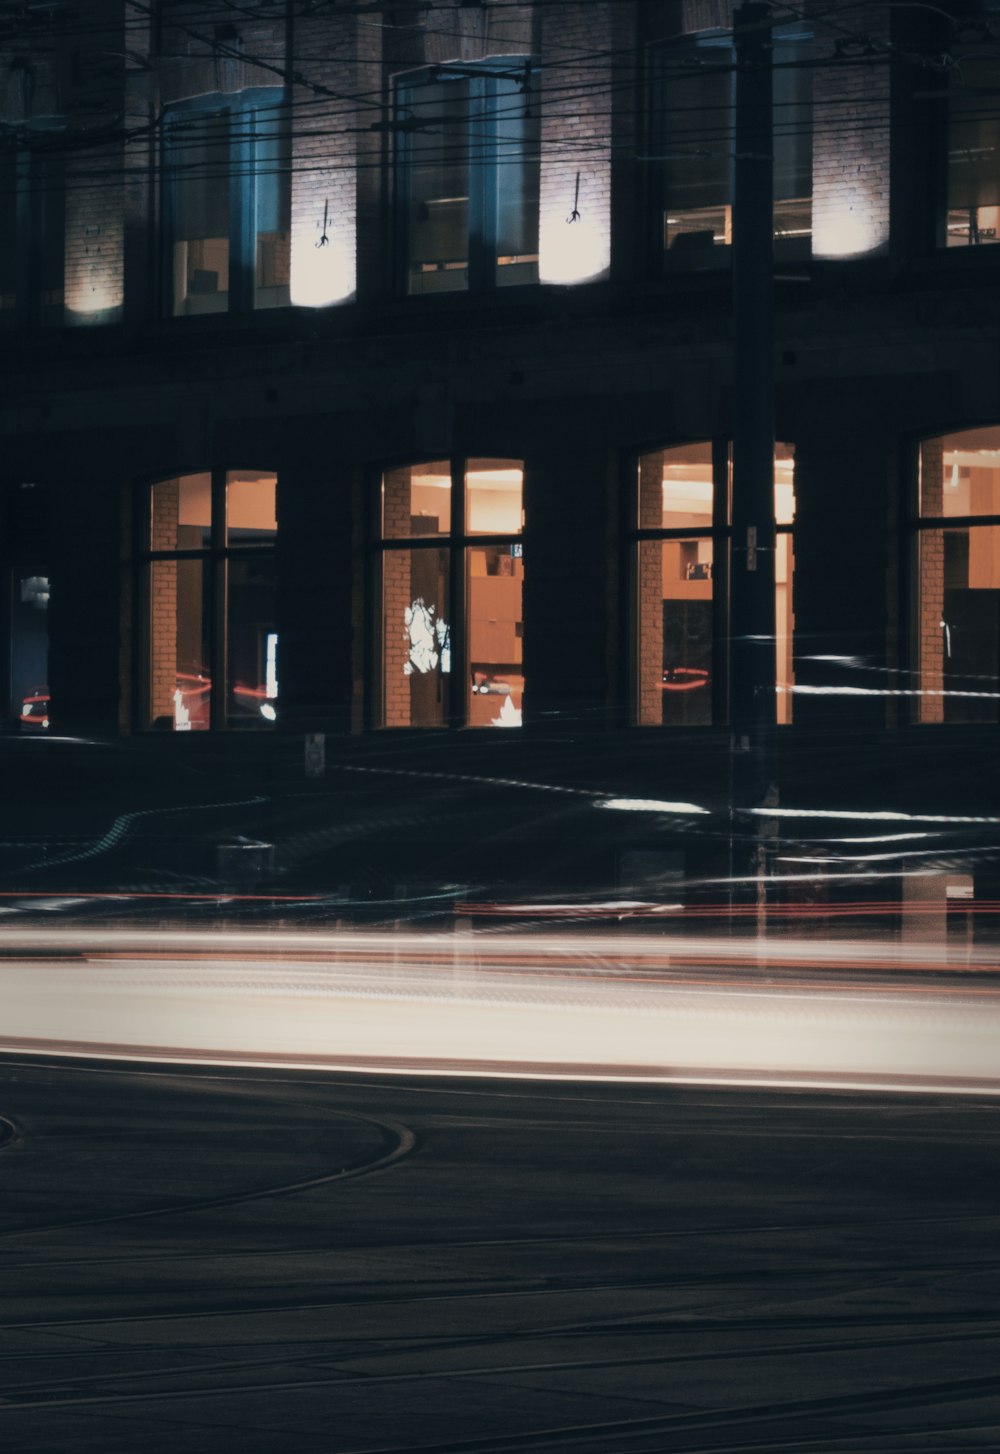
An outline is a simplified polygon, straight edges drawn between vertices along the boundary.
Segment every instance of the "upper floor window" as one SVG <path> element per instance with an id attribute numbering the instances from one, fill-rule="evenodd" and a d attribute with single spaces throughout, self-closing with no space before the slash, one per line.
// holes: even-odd
<path id="1" fill-rule="evenodd" d="M 665 250 L 670 267 L 704 268 L 724 264 L 732 237 L 733 164 L 735 145 L 735 55 L 730 32 L 702 32 L 655 48 L 652 58 L 652 124 L 653 188 L 659 235 L 657 247 Z M 812 229 L 812 82 L 804 51 L 811 34 L 803 25 L 776 25 L 773 38 L 774 239 L 783 254 L 809 254 Z"/>
<path id="2" fill-rule="evenodd" d="M 538 281 L 539 138 L 538 107 L 529 63 L 505 59 L 502 65 L 452 66 L 401 78 L 396 85 L 396 183 L 397 235 L 403 290 L 409 295 L 464 290 L 480 291 Z"/>
<path id="3" fill-rule="evenodd" d="M 140 715 L 143 727 L 179 731 L 205 730 L 214 727 L 261 728 L 275 722 L 278 690 L 275 608 L 276 476 L 269 471 L 215 470 L 162 480 L 143 489 L 140 496 L 137 600 L 143 613 L 137 637 L 141 644 L 140 679 L 144 685 Z"/>
<path id="4" fill-rule="evenodd" d="M 1000 721 L 1000 427 L 968 430 L 924 441 L 920 448 L 918 516 L 915 523 L 917 566 L 916 652 L 918 685 L 917 717 L 920 722 L 968 723 Z"/>
<path id="5" fill-rule="evenodd" d="M 693 443 L 641 455 L 638 466 L 638 509 L 631 539 L 634 616 L 635 719 L 639 725 L 702 726 L 725 722 L 727 707 L 728 564 L 730 533 L 730 453 L 726 441 Z M 790 445 L 776 444 L 774 461 L 776 540 L 775 578 L 777 722 L 791 722 L 793 599 L 794 450 Z"/>
<path id="6" fill-rule="evenodd" d="M 504 727 L 521 725 L 524 685 L 522 649 L 523 529 L 523 467 L 520 461 L 500 459 L 434 461 L 391 470 L 383 474 L 377 558 L 381 607 L 379 697 L 375 720 L 385 727 Z"/>
<path id="7" fill-rule="evenodd" d="M 290 112 L 276 91 L 214 97 L 180 104 L 170 109 L 165 128 L 165 176 L 164 217 L 166 242 L 167 310 L 172 316 L 252 310 L 286 305 L 289 301 L 290 224 Z"/>
<path id="8" fill-rule="evenodd" d="M 62 324 L 64 316 L 65 201 L 65 168 L 57 137 L 51 139 L 41 132 L 34 134 L 31 147 L 0 149 L 0 327 Z"/>
<path id="9" fill-rule="evenodd" d="M 959 20 L 957 33 L 948 41 L 952 63 L 948 72 L 947 172 L 946 187 L 947 202 L 945 240 L 948 248 L 1000 242 L 1000 53 L 997 41 L 988 29 L 977 28 L 974 14 L 965 30 Z M 983 12 L 994 7 L 975 5 L 969 8 L 986 18 Z M 1000 18 L 994 11 L 992 18 L 996 26 Z"/>

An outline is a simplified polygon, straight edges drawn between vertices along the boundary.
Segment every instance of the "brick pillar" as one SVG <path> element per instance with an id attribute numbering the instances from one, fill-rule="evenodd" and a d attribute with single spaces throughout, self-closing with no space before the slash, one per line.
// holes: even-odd
<path id="1" fill-rule="evenodd" d="M 924 722 L 944 722 L 944 698 L 941 694 L 944 687 L 944 638 L 941 624 L 944 610 L 944 531 L 920 531 L 918 572 L 919 588 L 919 688 L 922 694 L 919 700 L 919 721 Z M 921 513 L 925 515 L 941 515 L 943 508 L 943 441 L 939 438 L 923 442 L 921 449 Z"/>
<path id="2" fill-rule="evenodd" d="M 638 616 L 638 697 L 637 718 L 639 725 L 661 725 L 663 720 L 662 664 L 663 658 L 663 587 L 662 546 L 659 541 L 643 541 L 638 546 L 638 598 L 636 605 Z M 663 460 L 662 451 L 641 456 L 639 464 L 639 528 L 661 528 L 663 521 Z"/>
<path id="3" fill-rule="evenodd" d="M 338 20 L 324 13 L 316 17 L 304 16 L 296 21 L 294 36 L 295 54 L 291 68 L 308 83 L 293 86 L 292 190 L 291 201 L 291 301 L 300 306 L 323 306 L 352 299 L 356 288 L 357 166 L 357 127 L 381 119 L 382 112 L 344 100 L 357 90 L 357 23 L 351 19 Z"/>
<path id="4" fill-rule="evenodd" d="M 150 566 L 150 641 L 149 714 L 151 723 L 159 717 L 173 717 L 177 670 L 177 587 L 178 565 L 176 561 L 157 561 Z M 152 492 L 151 548 L 155 550 L 177 550 L 180 482 L 175 479 L 159 483 Z"/>
<path id="5" fill-rule="evenodd" d="M 120 140 L 99 146 L 78 146 L 68 149 L 66 172 L 64 298 L 66 323 L 82 325 L 117 321 L 122 315 L 124 296 L 124 189 L 121 184 L 124 148 Z M 84 0 L 79 18 L 82 40 L 74 57 L 72 93 L 72 125 L 76 141 L 82 141 L 88 130 L 100 129 L 101 121 L 108 125 L 121 114 L 124 79 L 124 12 L 117 0 Z"/>
<path id="6" fill-rule="evenodd" d="M 611 6 L 603 0 L 591 0 L 542 9 L 542 61 L 555 62 L 541 72 L 540 281 L 571 284 L 607 277 L 610 264 L 611 168 L 609 97 L 614 93 L 615 59 L 609 52 Z M 575 210 L 580 219 L 566 222 Z"/>
<path id="7" fill-rule="evenodd" d="M 404 670 L 409 658 L 409 647 L 403 613 L 412 604 L 411 583 L 411 553 L 404 550 L 389 550 L 382 555 L 382 602 L 383 726 L 409 726 L 412 720 L 410 681 Z M 394 538 L 405 537 L 410 534 L 410 485 L 409 470 L 391 471 L 385 478 L 383 535 Z"/>
<path id="8" fill-rule="evenodd" d="M 123 249 L 124 245 L 123 191 L 119 185 L 98 186 L 90 174 L 97 170 L 118 178 L 123 164 L 121 145 L 71 155 L 67 161 L 66 188 L 65 315 L 66 323 L 82 325 L 116 322 L 121 316 L 124 299 Z"/>
<path id="9" fill-rule="evenodd" d="M 871 62 L 817 65 L 814 74 L 813 141 L 813 254 L 818 257 L 847 257 L 885 250 L 889 236 L 890 65 L 888 51 Z M 888 40 L 888 8 L 879 6 L 864 15 L 864 30 L 876 46 Z"/>

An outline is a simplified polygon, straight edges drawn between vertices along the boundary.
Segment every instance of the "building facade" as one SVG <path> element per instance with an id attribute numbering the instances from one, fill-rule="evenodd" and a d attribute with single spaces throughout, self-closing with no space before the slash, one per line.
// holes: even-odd
<path id="1" fill-rule="evenodd" d="M 282 869 L 339 883 L 451 884 L 482 892 L 547 876 L 552 885 L 722 889 L 731 765 L 731 465 L 734 399 L 731 259 L 737 68 L 728 0 L 193 4 L 183 0 L 0 4 L 0 336 L 3 340 L 0 662 L 7 747 L 47 739 L 44 756 L 16 757 L 18 785 L 91 742 L 121 746 L 100 778 L 115 810 L 162 811 L 167 791 L 193 808 L 248 786 L 267 803 Z M 775 352 L 775 712 L 782 806 L 980 821 L 974 842 L 944 843 L 913 878 L 895 859 L 869 894 L 997 897 L 989 845 L 1000 698 L 1000 9 L 988 0 L 919 8 L 873 5 L 843 18 L 808 0 L 756 19 L 768 32 L 773 83 Z M 822 816 L 777 842 L 788 892 L 816 875 L 795 863 L 822 856 L 830 884 L 855 889 Z M 675 811 L 596 811 L 617 800 L 681 804 Z"/>

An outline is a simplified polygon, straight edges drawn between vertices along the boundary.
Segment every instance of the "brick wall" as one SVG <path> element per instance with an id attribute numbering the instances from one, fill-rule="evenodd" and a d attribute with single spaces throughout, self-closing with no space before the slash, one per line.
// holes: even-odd
<path id="1" fill-rule="evenodd" d="M 610 36 L 610 5 L 602 0 L 542 9 L 542 26 L 540 228 L 540 277 L 543 282 L 573 283 L 606 276 L 610 265 L 611 168 L 610 136 L 614 70 L 606 39 Z M 566 222 L 576 209 L 580 220 Z"/>
<path id="2" fill-rule="evenodd" d="M 864 13 L 863 28 L 878 52 L 870 62 L 859 60 L 837 63 L 829 58 L 835 38 L 817 18 L 818 54 L 826 58 L 814 71 L 813 143 L 813 253 L 819 257 L 851 256 L 883 250 L 888 245 L 889 227 L 890 143 L 889 108 L 890 67 L 887 49 L 878 53 L 888 37 L 888 9 L 873 6 Z"/>

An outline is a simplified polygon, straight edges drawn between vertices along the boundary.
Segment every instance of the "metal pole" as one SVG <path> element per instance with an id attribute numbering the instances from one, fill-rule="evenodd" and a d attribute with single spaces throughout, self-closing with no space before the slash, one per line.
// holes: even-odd
<path id="1" fill-rule="evenodd" d="M 734 902 L 758 904 L 758 927 L 762 927 L 766 899 L 763 818 L 746 812 L 776 802 L 775 728 L 776 714 L 774 450 L 773 319 L 773 183 L 771 14 L 765 4 L 743 3 L 734 13 L 734 40 L 736 60 L 735 145 L 732 236 L 733 296 L 733 438 L 731 611 L 731 868 Z"/>

